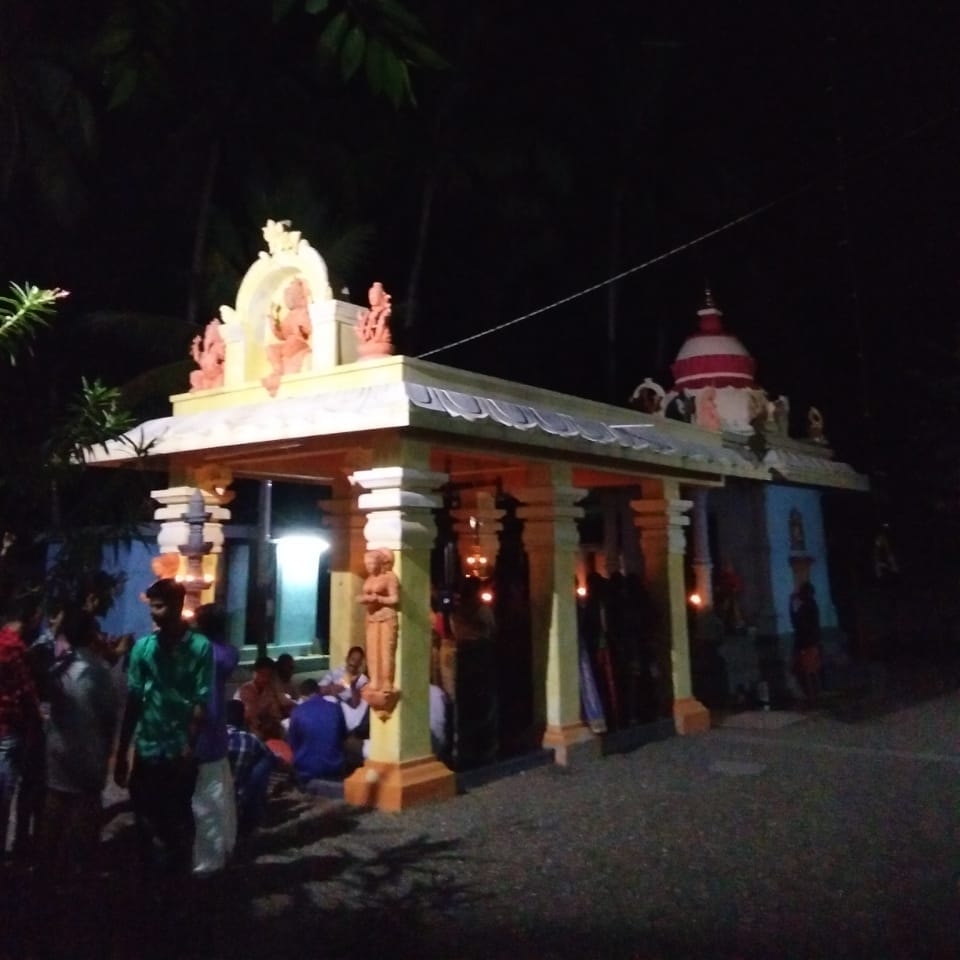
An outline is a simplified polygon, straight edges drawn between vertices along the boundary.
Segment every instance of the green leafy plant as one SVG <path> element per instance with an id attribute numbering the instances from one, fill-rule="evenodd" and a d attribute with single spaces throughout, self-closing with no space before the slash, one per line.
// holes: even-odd
<path id="1" fill-rule="evenodd" d="M 23 286 L 13 283 L 9 283 L 9 296 L 0 296 L 0 351 L 6 354 L 8 360 L 12 365 L 16 364 L 18 351 L 35 336 L 39 329 L 47 325 L 52 317 L 57 301 L 68 296 L 68 292 L 58 288 L 44 289 L 28 283 Z"/>

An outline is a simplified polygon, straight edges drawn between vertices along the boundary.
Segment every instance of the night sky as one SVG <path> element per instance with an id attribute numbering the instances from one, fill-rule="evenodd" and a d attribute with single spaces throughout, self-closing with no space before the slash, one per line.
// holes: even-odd
<path id="1" fill-rule="evenodd" d="M 176 57 L 120 107 L 109 109 L 99 30 L 117 3 L 99 0 L 86 6 L 52 3 L 45 19 L 29 3 L 10 4 L 5 36 L 30 39 L 16 66 L 38 51 L 65 63 L 92 106 L 97 148 L 82 157 L 69 184 L 28 158 L 13 173 L 3 197 L 0 260 L 5 278 L 69 287 L 74 293 L 62 322 L 77 325 L 93 311 L 118 310 L 185 316 L 199 199 L 214 139 L 219 145 L 196 323 L 214 315 L 262 244 L 258 230 L 266 216 L 290 218 L 323 254 L 353 226 L 364 238 L 334 271 L 334 290 L 348 286 L 356 303 L 375 278 L 394 294 L 396 338 L 406 353 L 419 354 L 536 310 L 681 246 L 683 250 L 616 283 L 431 360 L 620 403 L 646 374 L 667 382 L 669 363 L 694 324 L 706 284 L 758 362 L 758 380 L 773 393 L 790 395 L 797 430 L 810 403 L 818 404 L 839 454 L 867 470 L 897 459 L 897 438 L 935 403 L 924 391 L 933 380 L 954 376 L 960 134 L 957 65 L 960 11 L 955 3 L 612 3 L 409 0 L 449 69 L 413 71 L 416 106 L 396 110 L 357 79 L 346 84 L 329 71 L 305 94 L 293 81 L 315 54 L 316 17 L 271 26 L 266 5 L 145 3 L 143 9 L 179 12 Z M 171 332 L 168 341 L 88 363 L 121 382 L 187 349 Z M 407 299 L 417 250 L 422 258 L 414 310 Z M 612 310 L 617 332 L 612 372 L 605 330 Z M 705 242 L 683 245 L 745 217 Z"/>

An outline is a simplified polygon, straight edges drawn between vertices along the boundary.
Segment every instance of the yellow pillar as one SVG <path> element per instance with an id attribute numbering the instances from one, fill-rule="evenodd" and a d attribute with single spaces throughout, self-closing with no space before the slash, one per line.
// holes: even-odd
<path id="1" fill-rule="evenodd" d="M 663 479 L 659 490 L 660 496 L 631 501 L 635 525 L 640 531 L 647 583 L 652 599 L 659 611 L 662 636 L 658 637 L 658 653 L 669 649 L 669 670 L 660 656 L 661 676 L 672 678 L 672 691 L 663 691 L 672 694 L 672 711 L 677 732 L 683 734 L 708 730 L 710 726 L 709 711 L 693 697 L 692 688 L 684 570 L 685 538 L 684 528 L 690 523 L 685 513 L 693 505 L 691 501 L 679 499 L 677 480 Z"/>
<path id="2" fill-rule="evenodd" d="M 400 446 L 401 461 L 396 465 L 357 471 L 350 480 L 365 491 L 359 496 L 358 505 L 366 517 L 364 532 L 367 548 L 387 547 L 395 552 L 395 570 L 400 584 L 399 629 L 395 678 L 399 699 L 391 714 L 382 716 L 371 709 L 370 757 L 345 783 L 345 799 L 350 803 L 395 811 L 420 803 L 449 798 L 455 794 L 455 778 L 452 772 L 432 755 L 429 726 L 429 685 L 431 650 L 430 585 L 430 558 L 436 535 L 433 511 L 442 505 L 442 497 L 434 492 L 446 482 L 447 475 L 426 470 L 429 450 L 413 443 Z"/>
<path id="3" fill-rule="evenodd" d="M 543 746 L 554 750 L 557 763 L 569 763 L 569 748 L 575 743 L 590 739 L 592 735 L 581 719 L 575 583 L 577 558 L 579 553 L 579 534 L 575 521 L 583 516 L 583 509 L 576 505 L 587 492 L 572 486 L 571 471 L 565 464 L 538 468 L 530 477 L 537 484 L 513 492 L 522 504 L 516 515 L 524 521 L 523 540 L 529 564 L 534 721 L 544 727 Z"/>
<path id="4" fill-rule="evenodd" d="M 335 487 L 333 498 L 318 502 L 324 514 L 323 527 L 328 534 L 330 545 L 329 565 L 330 573 L 330 613 L 328 629 L 330 664 L 332 668 L 342 664 L 350 647 L 354 645 L 363 645 L 363 608 L 355 601 L 360 592 L 363 576 L 364 531 L 365 518 L 358 508 L 356 497 L 350 490 Z"/>

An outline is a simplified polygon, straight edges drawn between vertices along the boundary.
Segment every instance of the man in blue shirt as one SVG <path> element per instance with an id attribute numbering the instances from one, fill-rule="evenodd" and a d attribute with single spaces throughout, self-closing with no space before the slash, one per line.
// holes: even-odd
<path id="1" fill-rule="evenodd" d="M 338 779 L 344 775 L 344 749 L 345 723 L 338 699 L 333 696 L 320 695 L 316 680 L 306 680 L 300 687 L 306 697 L 292 712 L 287 737 L 288 742 L 293 752 L 293 764 L 296 775 L 302 786 L 309 791 L 311 780 Z"/>

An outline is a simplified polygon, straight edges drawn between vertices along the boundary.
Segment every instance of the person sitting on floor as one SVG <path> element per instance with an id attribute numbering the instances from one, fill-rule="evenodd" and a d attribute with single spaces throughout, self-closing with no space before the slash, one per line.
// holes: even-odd
<path id="1" fill-rule="evenodd" d="M 227 756 L 233 777 L 237 816 L 237 839 L 249 836 L 261 822 L 266 808 L 271 774 L 279 761 L 275 754 L 259 739 L 244 728 L 244 704 L 238 700 L 231 700 L 225 706 L 227 737 Z"/>
<path id="2" fill-rule="evenodd" d="M 280 693 L 281 701 L 289 705 L 291 710 L 298 700 L 297 685 L 293 679 L 296 671 L 296 663 L 294 657 L 288 653 L 278 655 L 275 664 L 275 681 Z"/>
<path id="3" fill-rule="evenodd" d="M 361 690 L 370 682 L 364 671 L 365 665 L 365 652 L 361 646 L 353 646 L 347 654 L 344 666 L 335 668 L 327 673 L 319 682 L 320 694 L 336 697 L 339 701 L 343 712 L 347 734 L 361 741 L 369 739 L 369 706 L 361 696 Z"/>
<path id="4" fill-rule="evenodd" d="M 346 730 L 342 712 L 336 697 L 319 693 L 319 686 L 315 680 L 305 680 L 300 688 L 307 693 L 306 699 L 297 706 L 292 713 L 287 738 L 293 754 L 293 769 L 301 786 L 310 793 L 312 781 L 343 778 L 345 763 L 343 742 Z"/>
<path id="5" fill-rule="evenodd" d="M 262 740 L 280 739 L 284 737 L 283 719 L 290 714 L 293 704 L 281 696 L 275 674 L 275 664 L 272 658 L 264 656 L 257 659 L 254 664 L 253 678 L 240 686 L 235 697 L 243 703 L 247 729 Z"/>

